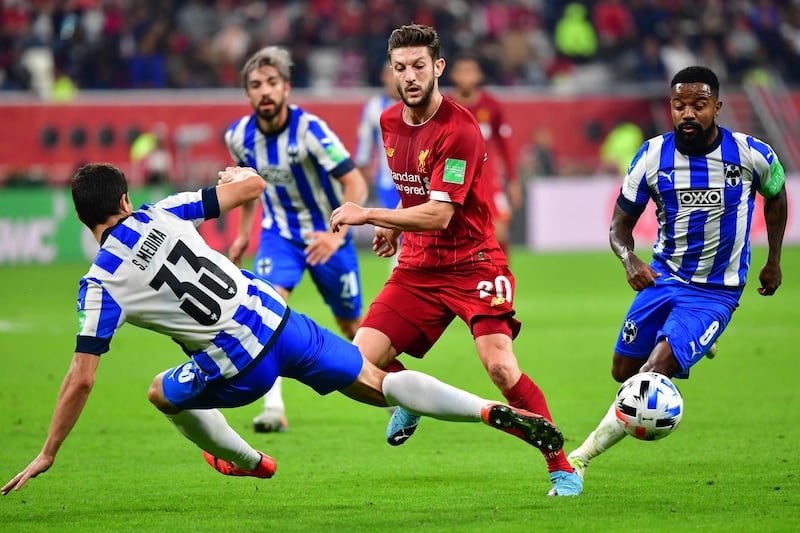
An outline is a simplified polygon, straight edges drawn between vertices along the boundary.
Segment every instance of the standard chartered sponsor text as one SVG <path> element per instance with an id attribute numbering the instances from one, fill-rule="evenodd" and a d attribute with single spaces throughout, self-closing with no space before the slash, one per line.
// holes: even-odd
<path id="1" fill-rule="evenodd" d="M 392 176 L 394 180 L 396 189 L 400 192 L 411 195 L 427 196 L 428 192 L 423 184 L 423 180 L 421 176 L 417 174 L 413 174 L 406 172 L 402 173 L 392 172 Z"/>

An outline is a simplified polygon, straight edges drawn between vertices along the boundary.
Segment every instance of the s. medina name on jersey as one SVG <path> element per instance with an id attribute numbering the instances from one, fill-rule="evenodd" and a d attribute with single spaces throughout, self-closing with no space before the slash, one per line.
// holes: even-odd
<path id="1" fill-rule="evenodd" d="M 231 156 L 240 166 L 248 166 L 257 170 L 268 184 L 262 197 L 263 216 L 262 227 L 276 232 L 286 239 L 308 244 L 307 234 L 317 231 L 327 231 L 331 211 L 341 204 L 343 188 L 337 179 L 353 169 L 355 165 L 343 144 L 322 119 L 294 105 L 290 105 L 288 122 L 283 130 L 269 134 L 262 132 L 258 127 L 255 113 L 240 118 L 227 129 L 224 137 Z"/>
<path id="2" fill-rule="evenodd" d="M 80 281 L 77 306 L 80 324 L 75 351 L 100 355 L 108 351 L 113 334 L 126 322 L 169 336 L 178 343 L 210 380 L 233 377 L 243 370 L 271 345 L 288 315 L 287 305 L 271 285 L 236 267 L 221 254 L 210 248 L 198 233 L 196 227 L 205 220 L 220 216 L 215 187 L 200 191 L 176 194 L 151 205 L 145 205 L 103 234 L 100 248 L 88 273 Z"/>
<path id="3" fill-rule="evenodd" d="M 635 157 L 624 180 L 617 203 L 628 214 L 639 215 L 651 197 L 656 204 L 659 229 L 657 241 L 654 246 L 654 258 L 666 264 L 678 277 L 695 283 L 721 287 L 740 288 L 745 282 L 750 260 L 749 235 L 757 191 L 767 199 L 781 191 L 785 181 L 784 171 L 775 153 L 769 145 L 751 136 L 720 127 L 716 142 L 703 155 L 686 155 L 677 147 L 674 131 L 646 140 Z"/>
<path id="4" fill-rule="evenodd" d="M 166 234 L 160 231 L 157 228 L 153 228 L 147 235 L 139 246 L 135 253 L 135 258 L 132 259 L 133 264 L 137 266 L 141 270 L 145 270 L 150 262 L 154 257 L 159 248 L 166 240 Z"/>

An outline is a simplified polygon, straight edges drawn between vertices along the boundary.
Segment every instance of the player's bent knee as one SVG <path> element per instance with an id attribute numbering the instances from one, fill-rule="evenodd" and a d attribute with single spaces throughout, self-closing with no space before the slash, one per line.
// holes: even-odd
<path id="1" fill-rule="evenodd" d="M 615 354 L 611 372 L 612 378 L 617 382 L 622 383 L 632 376 L 640 372 L 642 365 L 642 359 L 636 359 Z"/>
<path id="2" fill-rule="evenodd" d="M 166 414 L 175 414 L 181 411 L 165 398 L 163 392 L 163 378 L 165 373 L 161 373 L 155 377 L 148 390 L 147 396 L 149 401 L 160 411 Z"/>
<path id="3" fill-rule="evenodd" d="M 630 377 L 636 374 L 636 370 L 632 371 L 628 369 L 621 369 L 615 366 L 616 367 L 612 367 L 611 374 L 613 379 L 617 382 L 622 383 Z"/>
<path id="4" fill-rule="evenodd" d="M 511 361 L 507 360 L 488 362 L 486 365 L 487 372 L 493 382 L 501 391 L 506 391 L 512 388 L 517 382 L 521 375 L 521 371 L 515 361 Z"/>

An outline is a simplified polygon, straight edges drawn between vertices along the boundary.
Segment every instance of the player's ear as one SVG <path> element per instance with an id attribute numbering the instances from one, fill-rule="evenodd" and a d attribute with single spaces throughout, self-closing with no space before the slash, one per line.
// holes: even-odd
<path id="1" fill-rule="evenodd" d="M 127 214 L 133 212 L 131 201 L 127 192 L 120 196 L 119 202 L 120 212 Z"/>
<path id="2" fill-rule="evenodd" d="M 446 64 L 446 62 L 444 58 L 438 58 L 434 63 L 434 73 L 435 77 L 439 77 L 443 74 Z"/>

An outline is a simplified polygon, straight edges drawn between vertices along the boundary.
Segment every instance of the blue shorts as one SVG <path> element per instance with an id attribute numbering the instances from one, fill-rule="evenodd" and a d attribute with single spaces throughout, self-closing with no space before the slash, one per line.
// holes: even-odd
<path id="1" fill-rule="evenodd" d="M 208 381 L 192 360 L 167 371 L 163 378 L 164 397 L 175 406 L 184 409 L 200 409 L 237 407 L 253 403 L 264 395 L 272 386 L 278 376 L 293 378 L 309 386 L 321 395 L 345 388 L 355 382 L 363 366 L 363 359 L 358 348 L 346 340 L 322 327 L 301 313 L 292 311 L 273 346 L 237 375 L 229 379 Z"/>
<path id="2" fill-rule="evenodd" d="M 307 268 L 312 279 L 326 304 L 330 307 L 334 316 L 338 318 L 351 320 L 360 317 L 362 312 L 360 276 L 356 248 L 351 238 L 325 263 L 312 266 L 307 264 L 303 244 L 287 240 L 271 230 L 262 229 L 259 246 L 254 263 L 254 273 L 261 278 L 290 291 L 294 289 L 301 280 L 304 272 Z"/>
<path id="3" fill-rule="evenodd" d="M 716 289 L 687 283 L 670 274 L 661 265 L 653 265 L 654 269 L 661 273 L 662 277 L 657 279 L 655 287 L 645 289 L 636 294 L 622 326 L 614 351 L 623 356 L 646 359 L 660 340 L 667 339 L 677 360 L 684 372 L 676 377 L 687 377 L 689 369 L 700 360 L 728 325 L 741 297 L 742 290 Z"/>

